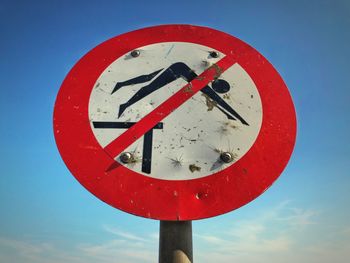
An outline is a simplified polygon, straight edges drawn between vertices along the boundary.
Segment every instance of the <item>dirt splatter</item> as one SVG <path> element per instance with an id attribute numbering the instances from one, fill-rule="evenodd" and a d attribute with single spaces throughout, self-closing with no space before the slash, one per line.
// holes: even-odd
<path id="1" fill-rule="evenodd" d="M 195 165 L 195 164 L 191 164 L 190 163 L 189 168 L 192 173 L 196 171 L 201 171 L 201 167 Z"/>
<path id="2" fill-rule="evenodd" d="M 194 92 L 192 88 L 192 84 L 191 83 L 187 83 L 189 84 L 185 86 L 187 87 L 184 88 L 184 92 L 187 93 L 194 93 Z"/>
<path id="3" fill-rule="evenodd" d="M 212 67 L 215 71 L 214 80 L 218 79 L 221 75 L 223 72 L 223 71 L 217 64 L 213 64 L 210 68 L 211 69 Z"/>
<path id="4" fill-rule="evenodd" d="M 231 129 L 236 130 L 240 128 L 236 123 L 229 121 L 225 122 L 223 122 L 223 126 L 229 128 L 233 128 Z"/>
<path id="5" fill-rule="evenodd" d="M 213 101 L 215 100 L 210 99 L 208 95 L 204 94 L 201 95 L 204 96 L 206 100 L 207 111 L 212 111 L 214 107 L 218 106 L 217 105 L 217 102 Z"/>
<path id="6" fill-rule="evenodd" d="M 232 99 L 231 98 L 230 94 L 224 94 L 223 97 L 224 99 L 228 100 Z"/>

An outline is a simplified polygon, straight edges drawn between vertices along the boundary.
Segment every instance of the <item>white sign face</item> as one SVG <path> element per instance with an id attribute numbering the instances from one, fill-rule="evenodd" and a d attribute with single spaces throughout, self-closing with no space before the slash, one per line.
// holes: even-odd
<path id="1" fill-rule="evenodd" d="M 118 156 L 114 159 L 133 171 L 153 178 L 171 180 L 185 180 L 203 177 L 213 174 L 232 165 L 248 152 L 258 136 L 262 122 L 262 105 L 258 91 L 252 79 L 242 67 L 237 63 L 228 69 L 215 81 L 209 84 L 165 118 L 153 129 L 123 151 L 132 153 L 133 157 L 131 162 L 123 163 Z M 140 47 L 134 54 L 128 53 L 114 61 L 101 75 L 96 82 L 91 94 L 89 104 L 89 116 L 92 130 L 99 144 L 104 147 L 117 138 L 129 128 L 149 113 L 213 64 L 226 55 L 209 47 L 192 43 L 176 42 L 164 42 Z M 225 152 L 229 153 L 233 159 L 228 164 L 221 160 L 220 155 Z"/>

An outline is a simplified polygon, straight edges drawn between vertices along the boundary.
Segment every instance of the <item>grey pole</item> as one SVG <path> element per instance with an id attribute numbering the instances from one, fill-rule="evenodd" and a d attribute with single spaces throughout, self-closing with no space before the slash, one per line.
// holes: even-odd
<path id="1" fill-rule="evenodd" d="M 160 221 L 159 251 L 159 263 L 193 263 L 192 242 L 192 221 Z"/>

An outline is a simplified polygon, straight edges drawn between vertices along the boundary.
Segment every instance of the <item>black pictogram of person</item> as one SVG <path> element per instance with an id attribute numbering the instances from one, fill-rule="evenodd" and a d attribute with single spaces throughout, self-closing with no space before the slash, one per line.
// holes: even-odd
<path id="1" fill-rule="evenodd" d="M 152 80 L 152 82 L 141 88 L 125 103 L 120 105 L 119 108 L 118 118 L 122 115 L 125 110 L 132 105 L 155 91 L 177 79 L 181 78 L 189 82 L 196 78 L 198 75 L 183 62 L 176 62 L 166 69 L 160 69 L 147 75 L 142 75 L 116 84 L 111 94 L 115 93 L 117 91 L 122 87 L 147 82 Z M 201 89 L 203 93 L 216 102 L 215 106 L 224 114 L 226 115 L 228 119 L 236 120 L 238 119 L 243 125 L 249 125 L 237 112 L 220 97 L 217 93 L 225 93 L 230 90 L 230 86 L 228 82 L 222 79 L 216 79 L 211 84 L 212 88 L 207 85 Z"/>

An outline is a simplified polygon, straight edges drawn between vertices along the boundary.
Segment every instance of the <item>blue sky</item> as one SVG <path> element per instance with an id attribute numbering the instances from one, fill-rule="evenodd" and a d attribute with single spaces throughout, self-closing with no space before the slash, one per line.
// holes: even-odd
<path id="1" fill-rule="evenodd" d="M 344 263 L 350 255 L 349 165 L 350 147 L 349 138 L 350 82 L 348 70 L 350 34 L 350 3 L 346 1 L 133 1 L 35 1 L 14 1 L 0 0 L 0 75 L 1 83 L 0 162 L 1 166 L 0 185 L 0 261 L 14 263 L 109 262 L 157 262 L 159 222 L 133 216 L 110 207 L 94 197 L 77 182 L 65 166 L 56 148 L 52 128 L 52 116 L 55 97 L 65 76 L 76 61 L 94 46 L 112 37 L 138 28 L 161 24 L 180 23 L 202 25 L 222 30 L 247 42 L 263 54 L 281 74 L 290 90 L 295 104 L 298 118 L 298 135 L 295 149 L 289 164 L 281 176 L 267 192 L 243 208 L 218 217 L 193 222 L 194 258 L 196 262 L 244 262 L 249 263 L 272 262 Z"/>

